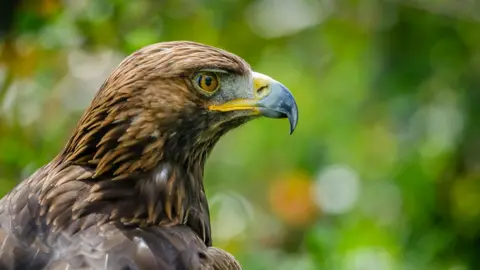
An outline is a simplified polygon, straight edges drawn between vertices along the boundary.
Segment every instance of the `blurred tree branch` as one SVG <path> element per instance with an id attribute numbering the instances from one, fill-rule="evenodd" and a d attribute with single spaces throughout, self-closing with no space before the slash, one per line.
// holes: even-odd
<path id="1" fill-rule="evenodd" d="M 12 71 L 11 73 L 11 69 L 7 69 L 7 72 L 0 86 L 0 104 L 2 100 L 3 101 L 5 95 L 12 82 L 14 77 Z"/>

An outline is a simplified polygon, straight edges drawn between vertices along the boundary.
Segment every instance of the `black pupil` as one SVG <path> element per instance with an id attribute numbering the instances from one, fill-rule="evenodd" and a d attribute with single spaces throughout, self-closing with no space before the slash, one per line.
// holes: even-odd
<path id="1" fill-rule="evenodd" d="M 204 79 L 205 85 L 209 87 L 210 86 L 212 85 L 212 77 L 210 76 L 205 76 Z"/>

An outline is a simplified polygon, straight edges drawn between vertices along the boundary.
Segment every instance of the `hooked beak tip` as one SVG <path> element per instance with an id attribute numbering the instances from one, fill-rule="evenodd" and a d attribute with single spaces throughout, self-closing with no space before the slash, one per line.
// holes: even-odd
<path id="1" fill-rule="evenodd" d="M 290 91 L 282 84 L 276 81 L 272 81 L 269 86 L 271 92 L 269 93 L 259 101 L 258 105 L 261 115 L 271 118 L 288 118 L 290 125 L 290 136 L 296 128 L 298 121 L 298 108 L 295 99 Z"/>

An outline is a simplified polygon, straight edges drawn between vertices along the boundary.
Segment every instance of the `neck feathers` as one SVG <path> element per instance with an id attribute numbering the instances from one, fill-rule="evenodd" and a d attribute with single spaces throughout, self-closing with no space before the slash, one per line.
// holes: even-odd
<path id="1" fill-rule="evenodd" d="M 58 164 L 53 167 L 49 177 L 43 180 L 40 199 L 42 206 L 41 215 L 46 218 L 46 222 L 56 230 L 63 228 L 73 233 L 91 226 L 113 221 L 132 226 L 167 226 L 179 224 L 187 224 L 204 240 L 207 245 L 211 244 L 208 207 L 203 185 L 203 174 L 205 161 L 210 150 L 214 145 L 213 141 L 208 142 L 189 137 L 181 137 L 185 134 L 179 122 L 186 126 L 191 125 L 190 120 L 175 121 L 178 126 L 166 128 L 177 132 L 164 132 L 147 117 L 119 118 L 112 118 L 98 110 L 92 110 L 86 119 L 103 119 L 99 123 L 82 119 L 78 128 L 63 151 L 52 164 Z"/>

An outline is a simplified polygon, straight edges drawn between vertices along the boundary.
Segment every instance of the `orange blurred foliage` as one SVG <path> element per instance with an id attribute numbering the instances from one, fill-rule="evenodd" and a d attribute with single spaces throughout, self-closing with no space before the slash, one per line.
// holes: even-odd
<path id="1" fill-rule="evenodd" d="M 275 214 L 286 223 L 291 226 L 301 227 L 309 225 L 313 221 L 319 216 L 320 212 L 313 200 L 312 188 L 314 183 L 310 177 L 304 173 L 298 173 L 298 172 L 286 176 L 276 181 L 273 181 L 269 189 L 269 204 Z"/>

